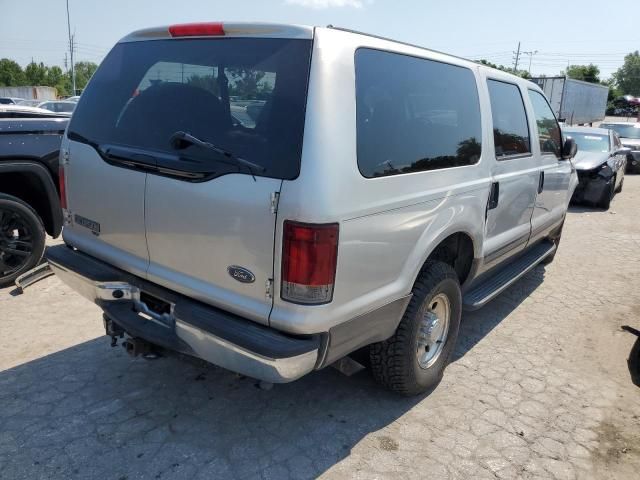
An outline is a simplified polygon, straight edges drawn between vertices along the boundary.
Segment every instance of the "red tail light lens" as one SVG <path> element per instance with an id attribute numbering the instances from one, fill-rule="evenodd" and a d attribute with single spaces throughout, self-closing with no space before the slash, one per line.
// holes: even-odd
<path id="1" fill-rule="evenodd" d="M 306 224 L 289 221 L 284 221 L 281 299 L 297 303 L 310 304 L 328 303 L 332 300 L 337 262 L 338 238 L 339 228 L 338 224 Z"/>
<path id="2" fill-rule="evenodd" d="M 170 26 L 169 31 L 172 37 L 204 36 L 223 36 L 225 33 L 222 23 L 191 23 L 189 24 L 182 24 Z"/>
<path id="3" fill-rule="evenodd" d="M 64 166 L 60 165 L 58 172 L 59 190 L 61 209 L 67 209 L 66 183 L 65 176 L 65 171 Z"/>

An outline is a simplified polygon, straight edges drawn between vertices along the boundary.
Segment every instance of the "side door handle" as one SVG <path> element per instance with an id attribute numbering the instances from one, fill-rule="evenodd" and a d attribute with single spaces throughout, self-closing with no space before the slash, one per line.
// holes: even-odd
<path id="1" fill-rule="evenodd" d="M 544 171 L 542 171 L 540 172 L 538 190 L 538 194 L 542 193 L 542 192 L 544 188 L 544 182 L 545 176 Z"/>
<path id="2" fill-rule="evenodd" d="M 488 203 L 487 210 L 489 210 L 497 208 L 499 199 L 499 183 L 494 181 L 491 185 L 491 186 Z"/>

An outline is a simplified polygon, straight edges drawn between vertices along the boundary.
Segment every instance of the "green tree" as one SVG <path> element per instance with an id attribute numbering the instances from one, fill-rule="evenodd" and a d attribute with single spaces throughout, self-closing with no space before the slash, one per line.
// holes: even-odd
<path id="1" fill-rule="evenodd" d="M 625 56 L 624 63 L 613 75 L 616 84 L 623 94 L 628 95 L 640 96 L 640 52 L 637 50 Z"/>
<path id="2" fill-rule="evenodd" d="M 201 88 L 210 92 L 217 96 L 219 95 L 219 89 L 217 79 L 212 75 L 193 75 L 187 80 L 187 84 Z"/>
<path id="3" fill-rule="evenodd" d="M 95 72 L 98 67 L 98 65 L 92 62 L 84 61 L 75 63 L 76 89 L 84 89 L 91 77 Z"/>
<path id="4" fill-rule="evenodd" d="M 477 60 L 476 59 L 476 63 L 478 63 L 503 71 L 514 74 L 526 79 L 531 78 L 529 72 L 526 70 L 520 70 L 515 71 L 511 68 L 500 65 L 495 64 L 485 59 Z"/>
<path id="5" fill-rule="evenodd" d="M 271 84 L 262 82 L 265 76 L 265 72 L 251 69 L 235 68 L 228 68 L 227 71 L 229 75 L 229 96 L 237 96 L 244 100 L 255 99 L 262 99 L 274 88 Z"/>
<path id="6" fill-rule="evenodd" d="M 64 75 L 61 68 L 57 66 L 47 68 L 45 83 L 48 86 L 55 86 L 60 83 L 61 83 Z"/>
<path id="7" fill-rule="evenodd" d="M 600 77 L 599 79 L 600 71 L 596 65 L 590 64 L 588 65 L 570 65 L 564 73 L 567 77 L 592 83 L 600 83 Z"/>
<path id="8" fill-rule="evenodd" d="M 37 86 L 46 85 L 46 81 L 47 77 L 48 69 L 42 62 L 38 63 L 32 62 L 27 65 L 24 71 L 26 83 L 28 85 Z"/>
<path id="9" fill-rule="evenodd" d="M 0 61 L 0 86 L 19 86 L 24 85 L 25 81 L 24 72 L 18 63 L 12 60 L 3 57 Z"/>

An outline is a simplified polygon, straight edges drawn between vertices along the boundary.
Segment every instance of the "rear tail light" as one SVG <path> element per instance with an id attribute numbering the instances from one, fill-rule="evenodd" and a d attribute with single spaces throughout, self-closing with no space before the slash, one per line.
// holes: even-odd
<path id="1" fill-rule="evenodd" d="M 291 302 L 305 304 L 318 304 L 327 303 L 332 300 L 337 262 L 338 238 L 339 228 L 338 224 L 307 224 L 288 221 L 284 221 L 281 295 L 282 299 Z"/>
<path id="2" fill-rule="evenodd" d="M 62 209 L 67 209 L 66 181 L 65 176 L 65 169 L 63 165 L 59 165 L 58 176 L 59 186 L 60 204 Z"/>
<path id="3" fill-rule="evenodd" d="M 169 32 L 172 37 L 204 36 L 224 36 L 225 32 L 222 23 L 192 23 L 188 24 L 183 24 L 173 25 L 169 27 Z"/>

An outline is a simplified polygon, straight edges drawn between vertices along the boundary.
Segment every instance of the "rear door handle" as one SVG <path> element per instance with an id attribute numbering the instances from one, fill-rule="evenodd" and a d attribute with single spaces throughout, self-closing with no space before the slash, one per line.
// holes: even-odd
<path id="1" fill-rule="evenodd" d="M 545 178 L 544 171 L 542 171 L 540 172 L 538 190 L 538 194 L 542 193 L 544 186 L 544 180 Z"/>
<path id="2" fill-rule="evenodd" d="M 489 197 L 487 210 L 489 210 L 497 208 L 499 199 L 499 183 L 497 182 L 492 182 Z"/>

